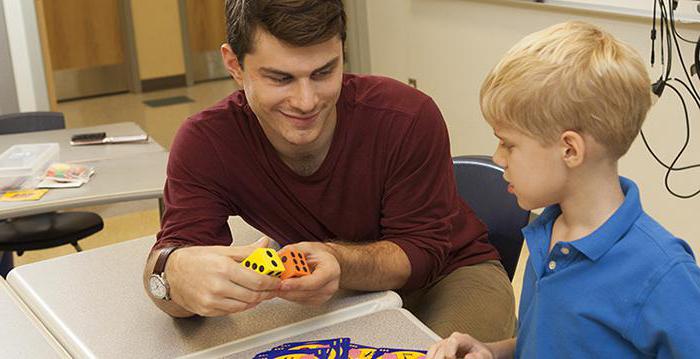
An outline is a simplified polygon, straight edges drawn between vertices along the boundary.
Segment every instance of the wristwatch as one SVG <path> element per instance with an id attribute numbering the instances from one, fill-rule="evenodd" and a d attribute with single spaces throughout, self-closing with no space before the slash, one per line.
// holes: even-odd
<path id="1" fill-rule="evenodd" d="M 174 247 L 169 247 L 163 248 L 160 252 L 152 273 L 149 278 L 149 293 L 155 298 L 168 301 L 170 300 L 169 285 L 165 276 L 165 267 L 168 257 L 177 249 L 182 247 L 172 246 Z"/>

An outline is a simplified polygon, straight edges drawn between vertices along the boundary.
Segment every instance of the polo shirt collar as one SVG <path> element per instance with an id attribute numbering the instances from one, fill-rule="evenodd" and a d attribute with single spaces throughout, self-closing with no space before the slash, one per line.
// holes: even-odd
<path id="1" fill-rule="evenodd" d="M 611 217 L 592 233 L 580 239 L 570 242 L 570 245 L 593 261 L 597 260 L 613 247 L 628 231 L 633 224 L 643 212 L 640 201 L 638 187 L 630 180 L 620 175 L 620 184 L 625 197 L 624 201 Z M 561 212 L 559 205 L 553 205 L 546 208 L 540 216 L 522 230 L 532 254 L 539 263 L 546 258 L 549 242 L 551 238 L 551 226 Z"/>

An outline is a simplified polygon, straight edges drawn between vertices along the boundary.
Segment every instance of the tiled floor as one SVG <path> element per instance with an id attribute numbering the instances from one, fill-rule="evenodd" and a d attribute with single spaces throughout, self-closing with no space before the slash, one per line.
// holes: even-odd
<path id="1" fill-rule="evenodd" d="M 219 80 L 197 84 L 191 87 L 181 88 L 138 94 L 121 94 L 59 103 L 58 110 L 65 114 L 67 127 L 71 128 L 128 121 L 137 123 L 159 143 L 168 149 L 179 125 L 189 116 L 203 109 L 212 105 L 236 89 L 233 80 Z M 160 107 L 149 107 L 142 101 L 173 97 L 175 96 L 186 96 L 195 101 Z"/>
<path id="2" fill-rule="evenodd" d="M 68 128 L 80 127 L 127 121 L 136 122 L 159 143 L 168 149 L 181 123 L 189 116 L 215 103 L 235 89 L 235 83 L 229 79 L 202 83 L 188 88 L 182 88 L 139 94 L 121 94 L 60 103 L 58 110 L 65 113 Z M 99 213 L 105 220 L 104 230 L 80 242 L 84 249 L 94 248 L 122 241 L 155 234 L 159 229 L 157 201 L 150 200 L 92 207 L 83 209 Z M 72 253 L 72 246 L 37 251 L 31 251 L 15 259 L 16 265 L 32 262 Z M 195 101 L 156 108 L 147 106 L 142 101 L 164 98 L 174 96 L 187 96 Z M 239 238 L 255 238 L 259 233 L 248 227 L 241 220 L 235 220 L 230 223 Z M 523 273 L 522 268 L 527 251 L 525 247 L 513 282 L 517 303 L 519 296 Z"/>

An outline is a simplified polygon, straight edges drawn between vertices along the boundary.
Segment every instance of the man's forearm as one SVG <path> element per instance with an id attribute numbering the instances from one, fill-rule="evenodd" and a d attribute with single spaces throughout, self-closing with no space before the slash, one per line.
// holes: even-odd
<path id="1" fill-rule="evenodd" d="M 371 291 L 374 290 L 382 290 L 397 289 L 403 287 L 411 273 L 411 266 L 408 258 L 403 250 L 397 245 L 389 241 L 381 241 L 361 244 L 338 242 L 327 243 L 338 260 L 341 269 L 340 288 Z"/>
<path id="2" fill-rule="evenodd" d="M 517 338 L 513 338 L 486 344 L 491 350 L 494 354 L 494 358 L 499 359 L 510 359 L 514 358 L 515 354 L 515 350 Z"/>
<path id="3" fill-rule="evenodd" d="M 155 298 L 150 295 L 149 286 L 149 279 L 153 271 L 160 250 L 154 250 L 149 256 L 144 270 L 143 277 L 144 286 L 148 296 L 158 307 L 166 313 L 174 317 L 189 317 L 194 315 L 194 314 L 186 310 L 171 300 L 172 301 L 167 301 Z"/>

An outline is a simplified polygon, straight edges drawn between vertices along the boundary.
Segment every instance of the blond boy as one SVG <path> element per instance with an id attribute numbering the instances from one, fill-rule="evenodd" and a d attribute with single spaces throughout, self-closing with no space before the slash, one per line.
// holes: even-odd
<path id="1" fill-rule="evenodd" d="M 483 344 L 466 334 L 456 333 L 430 348 L 427 358 L 511 358 L 565 358 L 580 357 L 603 358 L 655 357 L 700 358 L 700 270 L 688 245 L 668 232 L 642 210 L 637 186 L 630 180 L 618 175 L 618 159 L 626 153 L 638 133 L 651 104 L 650 80 L 638 53 L 595 26 L 580 22 L 566 22 L 529 35 L 513 47 L 487 77 L 481 89 L 481 110 L 500 141 L 493 159 L 505 169 L 504 176 L 520 206 L 526 209 L 547 207 L 540 217 L 523 230 L 530 253 L 526 266 L 519 312 L 518 338 Z"/>

